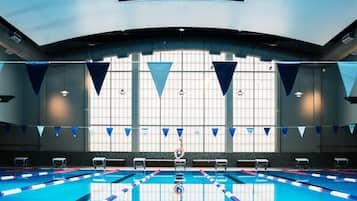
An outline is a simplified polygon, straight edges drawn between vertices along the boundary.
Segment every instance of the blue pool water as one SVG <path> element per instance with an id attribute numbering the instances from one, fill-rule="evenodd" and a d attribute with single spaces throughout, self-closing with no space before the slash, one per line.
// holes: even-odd
<path id="1" fill-rule="evenodd" d="M 29 201 L 49 200 L 74 201 L 102 200 L 149 201 L 172 201 L 176 200 L 189 201 L 228 201 L 237 198 L 241 201 L 330 201 L 357 200 L 357 174 L 347 174 L 325 171 L 308 171 L 300 172 L 278 171 L 255 172 L 239 171 L 215 172 L 206 170 L 207 176 L 197 171 L 174 172 L 170 171 L 162 171 L 154 175 L 153 171 L 113 171 L 109 172 L 101 170 L 71 170 L 67 172 L 48 170 L 32 170 L 12 172 L 1 170 L 0 177 L 7 176 L 15 176 L 15 178 L 0 181 L 0 200 L 9 201 L 18 201 L 22 200 Z M 176 173 L 183 173 L 183 180 L 178 182 Z M 39 177 L 40 172 L 47 172 Z M 23 178 L 24 173 L 29 177 Z M 211 182 L 207 177 L 211 176 Z"/>

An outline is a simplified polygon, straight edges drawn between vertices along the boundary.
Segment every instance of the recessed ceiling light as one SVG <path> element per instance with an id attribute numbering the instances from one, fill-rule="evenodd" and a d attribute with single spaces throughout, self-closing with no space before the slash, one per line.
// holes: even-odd
<path id="1" fill-rule="evenodd" d="M 59 92 L 63 95 L 62 96 L 66 97 L 70 92 L 66 90 L 63 90 Z"/>
<path id="2" fill-rule="evenodd" d="M 302 97 L 304 93 L 300 91 L 295 92 L 294 94 L 297 98 L 301 98 Z"/>
<path id="3" fill-rule="evenodd" d="M 183 28 L 179 28 L 180 33 L 181 32 L 184 32 L 186 30 Z"/>
<path id="4" fill-rule="evenodd" d="M 88 43 L 88 46 L 92 47 L 97 45 L 95 44 L 97 43 Z"/>

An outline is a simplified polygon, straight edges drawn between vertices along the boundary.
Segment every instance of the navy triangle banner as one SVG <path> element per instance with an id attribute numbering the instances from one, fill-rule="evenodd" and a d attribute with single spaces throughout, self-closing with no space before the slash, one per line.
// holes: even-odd
<path id="1" fill-rule="evenodd" d="M 148 66 L 150 70 L 152 77 L 158 93 L 158 94 L 160 98 L 162 94 L 166 83 L 168 75 L 170 71 L 171 65 L 172 67 L 172 62 L 148 62 Z"/>
<path id="2" fill-rule="evenodd" d="M 315 129 L 317 134 L 320 135 L 321 133 L 321 131 L 322 127 L 320 126 L 316 126 Z"/>
<path id="3" fill-rule="evenodd" d="M 131 128 L 125 128 L 124 131 L 125 129 L 125 133 L 128 138 L 129 134 L 130 136 Z"/>
<path id="4" fill-rule="evenodd" d="M 236 68 L 237 62 L 212 62 L 215 69 L 216 74 L 224 97 L 227 92 L 229 87 L 230 86 L 233 75 Z"/>
<path id="5" fill-rule="evenodd" d="M 215 138 L 217 136 L 218 132 L 218 128 L 212 128 L 212 133 L 214 136 Z"/>
<path id="6" fill-rule="evenodd" d="M 338 62 L 338 66 L 343 83 L 345 88 L 346 96 L 350 96 L 356 80 L 357 76 L 357 62 Z"/>
<path id="7" fill-rule="evenodd" d="M 49 62 L 25 62 L 26 66 L 29 77 L 30 80 L 34 91 L 36 95 L 38 95 L 46 72 L 49 64 L 47 63 Z"/>
<path id="8" fill-rule="evenodd" d="M 181 137 L 183 133 L 183 128 L 177 128 L 177 133 L 179 137 Z"/>
<path id="9" fill-rule="evenodd" d="M 295 62 L 278 62 L 277 65 L 281 80 L 282 80 L 286 93 L 287 97 L 291 92 L 294 85 L 295 80 L 297 75 L 300 64 L 301 63 Z"/>
<path id="10" fill-rule="evenodd" d="M 55 126 L 54 128 L 55 132 L 55 136 L 58 137 L 60 135 L 61 127 L 59 126 Z"/>
<path id="11" fill-rule="evenodd" d="M 333 128 L 332 126 L 334 134 L 337 134 L 339 129 L 339 126 L 335 125 L 333 125 Z"/>
<path id="12" fill-rule="evenodd" d="M 269 134 L 270 128 L 264 128 L 264 130 L 267 137 Z"/>
<path id="13" fill-rule="evenodd" d="M 112 127 L 107 127 L 109 128 L 106 128 L 107 133 L 109 137 L 111 137 L 113 129 Z"/>
<path id="14" fill-rule="evenodd" d="M 288 127 L 282 127 L 281 129 L 284 136 L 286 136 L 288 131 Z"/>
<path id="15" fill-rule="evenodd" d="M 230 129 L 229 127 L 229 131 L 232 138 L 233 137 L 235 133 L 236 128 L 232 127 Z"/>
<path id="16" fill-rule="evenodd" d="M 163 134 L 166 138 L 167 137 L 169 130 L 169 128 L 162 128 Z"/>
<path id="17" fill-rule="evenodd" d="M 108 69 L 110 64 L 111 63 L 105 62 L 86 62 L 87 68 L 91 76 L 97 95 L 99 95 Z"/>
<path id="18" fill-rule="evenodd" d="M 77 137 L 78 133 L 78 127 L 76 126 L 72 126 L 71 128 L 73 137 Z"/>

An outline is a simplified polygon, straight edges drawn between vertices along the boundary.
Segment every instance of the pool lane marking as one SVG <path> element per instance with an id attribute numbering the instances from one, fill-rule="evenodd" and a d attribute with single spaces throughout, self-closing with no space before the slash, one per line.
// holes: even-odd
<path id="1" fill-rule="evenodd" d="M 105 171 L 102 173 L 86 174 L 79 176 L 74 176 L 67 178 L 58 180 L 54 180 L 47 182 L 24 187 L 6 190 L 1 191 L 0 193 L 0 197 L 16 194 L 26 191 L 31 190 L 35 190 L 44 188 L 55 185 L 60 185 L 66 183 L 78 181 L 91 178 L 97 176 L 99 176 L 113 173 L 119 171 L 119 169 L 114 169 L 116 170 Z"/>
<path id="2" fill-rule="evenodd" d="M 61 170 L 57 170 L 52 172 L 44 171 L 36 173 L 26 173 L 22 174 L 19 176 L 8 175 L 2 176 L 0 177 L 0 181 L 4 181 L 16 179 L 23 178 L 28 178 L 38 176 L 43 176 L 57 174 L 62 173 L 66 173 L 76 171 L 80 169 L 78 168 L 70 168 L 72 169 Z"/>
<path id="3" fill-rule="evenodd" d="M 353 178 L 345 177 L 340 177 L 333 175 L 328 175 L 317 173 L 312 173 L 296 171 L 283 171 L 285 172 L 295 174 L 310 176 L 319 178 L 323 178 L 336 181 L 337 180 L 342 180 L 348 182 L 356 183 L 357 181 L 357 179 Z"/>
<path id="4" fill-rule="evenodd" d="M 138 186 L 143 183 L 145 182 L 157 174 L 160 173 L 160 169 L 157 170 L 152 173 L 148 175 L 147 175 L 139 180 L 134 182 L 131 184 L 121 189 L 121 192 L 125 193 L 137 186 Z M 112 201 L 116 200 L 119 196 L 118 194 L 113 194 L 111 195 L 105 199 L 103 200 L 108 201 Z"/>
<path id="5" fill-rule="evenodd" d="M 218 190 L 222 191 L 226 197 L 227 197 L 233 201 L 240 201 L 236 195 L 227 190 L 224 186 L 225 185 L 223 185 L 219 183 L 211 176 L 207 174 L 204 170 L 200 170 L 200 173 L 204 175 L 204 177 L 210 181 L 210 182 L 216 186 Z"/>
<path id="6" fill-rule="evenodd" d="M 357 200 L 357 196 L 350 194 L 338 191 L 333 190 L 328 188 L 323 187 L 310 184 L 309 183 L 301 182 L 287 178 L 277 177 L 279 176 L 266 175 L 266 174 L 249 171 L 241 170 L 242 173 L 250 174 L 251 175 L 255 175 L 259 177 L 264 178 L 282 183 L 289 184 L 298 187 L 303 187 L 308 189 L 314 191 L 322 193 L 327 193 L 333 196 L 346 199 Z"/>

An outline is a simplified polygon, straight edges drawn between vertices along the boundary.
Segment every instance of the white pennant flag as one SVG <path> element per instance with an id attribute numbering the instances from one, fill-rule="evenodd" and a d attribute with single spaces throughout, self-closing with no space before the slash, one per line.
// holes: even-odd
<path id="1" fill-rule="evenodd" d="M 38 125 L 37 128 L 39 136 L 42 137 L 43 132 L 44 130 L 44 126 L 42 126 Z"/>
<path id="2" fill-rule="evenodd" d="M 306 127 L 304 126 L 299 126 L 298 128 L 301 138 L 303 138 L 305 130 Z"/>
<path id="3" fill-rule="evenodd" d="M 94 127 L 88 127 L 88 134 L 94 134 L 95 132 L 95 131 Z"/>

